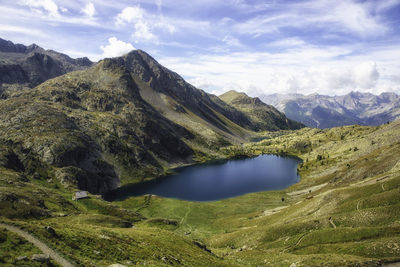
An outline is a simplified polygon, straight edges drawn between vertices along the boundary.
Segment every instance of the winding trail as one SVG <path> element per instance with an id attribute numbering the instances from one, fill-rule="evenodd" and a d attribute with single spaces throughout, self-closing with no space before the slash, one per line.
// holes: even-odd
<path id="1" fill-rule="evenodd" d="M 0 223 L 0 227 L 7 229 L 7 230 L 16 234 L 22 237 L 33 244 L 38 248 L 45 254 L 47 255 L 60 265 L 64 267 L 74 267 L 75 265 L 70 262 L 63 257 L 58 253 L 49 247 L 44 243 L 32 235 L 25 231 L 17 227 L 10 225 L 2 223 Z"/>
<path id="2" fill-rule="evenodd" d="M 180 224 L 181 224 L 186 220 L 188 216 L 191 211 L 191 208 L 189 204 L 188 205 L 188 209 L 185 214 L 182 218 L 180 222 Z"/>

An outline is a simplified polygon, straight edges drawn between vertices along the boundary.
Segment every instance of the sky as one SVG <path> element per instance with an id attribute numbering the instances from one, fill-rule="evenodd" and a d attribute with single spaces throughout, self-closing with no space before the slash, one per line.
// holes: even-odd
<path id="1" fill-rule="evenodd" d="M 120 56 L 134 49 L 142 49 L 168 68 L 176 72 L 196 87 L 217 95 L 232 89 L 245 92 L 252 96 L 276 93 L 289 93 L 341 95 L 354 91 L 369 92 L 376 94 L 384 92 L 400 92 L 400 0 L 263 0 L 136 0 L 0 0 L 0 37 L 18 43 L 28 44 L 35 43 L 45 48 L 65 53 L 75 58 L 86 56 L 95 61 L 108 57 Z"/>

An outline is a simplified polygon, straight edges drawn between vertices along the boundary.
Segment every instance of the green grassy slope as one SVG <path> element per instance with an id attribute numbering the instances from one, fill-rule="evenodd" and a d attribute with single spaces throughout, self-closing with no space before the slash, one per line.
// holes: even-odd
<path id="1" fill-rule="evenodd" d="M 2 213 L 1 220 L 14 223 L 28 230 L 60 251 L 67 257 L 83 265 L 95 264 L 102 266 L 117 262 L 130 266 L 137 264 L 160 265 L 209 266 L 294 266 L 326 265 L 330 266 L 379 265 L 385 263 L 400 261 L 400 167 L 397 156 L 400 151 L 400 120 L 387 125 L 376 127 L 349 126 L 324 130 L 306 128 L 297 131 L 281 132 L 273 135 L 265 133 L 263 141 L 223 149 L 219 152 L 227 157 L 238 155 L 256 155 L 262 153 L 287 154 L 296 155 L 304 160 L 299 167 L 301 181 L 285 190 L 255 193 L 220 201 L 204 203 L 167 199 L 155 196 L 133 197 L 120 202 L 108 203 L 94 196 L 78 202 L 70 200 L 70 192 L 56 181 L 25 180 L 14 171 L 2 168 L 0 204 L 4 207 L 13 206 L 7 213 Z M 52 226 L 58 235 L 53 237 L 43 226 Z M 15 251 L 26 251 L 26 247 L 16 245 Z"/>
<path id="2" fill-rule="evenodd" d="M 258 98 L 253 98 L 248 96 L 244 93 L 240 93 L 233 90 L 231 90 L 219 96 L 219 98 L 228 104 L 231 105 L 244 113 L 251 119 L 252 123 L 257 130 L 269 131 L 273 131 L 289 129 L 299 129 L 305 126 L 300 123 L 289 119 L 285 115 L 272 106 L 264 103 Z"/>
<path id="3" fill-rule="evenodd" d="M 230 154 L 287 153 L 301 157 L 304 161 L 299 170 L 302 177 L 301 182 L 283 191 L 255 193 L 231 199 L 208 203 L 198 203 L 152 197 L 150 205 L 140 212 L 146 216 L 169 218 L 180 222 L 180 227 L 174 230 L 183 234 L 189 232 L 191 237 L 203 239 L 218 255 L 244 265 L 269 265 L 288 266 L 295 262 L 298 266 L 320 265 L 325 264 L 333 265 L 376 264 L 400 260 L 399 242 L 400 238 L 400 170 L 397 156 L 400 149 L 400 121 L 380 127 L 370 127 L 350 126 L 328 130 L 306 129 L 240 147 L 233 147 L 227 150 Z M 141 198 L 132 198 L 119 203 L 125 208 L 139 205 Z"/>

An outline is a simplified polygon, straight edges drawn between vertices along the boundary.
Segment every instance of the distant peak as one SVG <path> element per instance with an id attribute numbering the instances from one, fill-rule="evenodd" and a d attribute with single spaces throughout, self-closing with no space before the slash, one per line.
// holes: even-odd
<path id="1" fill-rule="evenodd" d="M 307 95 L 311 97 L 315 96 L 319 96 L 320 95 L 316 92 L 315 91 L 314 93 Z"/>
<path id="2" fill-rule="evenodd" d="M 83 66 L 90 66 L 94 63 L 87 57 L 83 57 L 81 58 L 77 58 L 76 61 L 78 65 Z"/>
<path id="3" fill-rule="evenodd" d="M 247 94 L 246 94 L 243 92 L 239 92 L 235 90 L 230 90 L 220 95 L 220 97 L 225 97 L 223 96 L 228 97 L 228 96 L 232 97 L 235 97 L 244 96 L 248 97 Z"/>
<path id="4" fill-rule="evenodd" d="M 39 48 L 41 47 L 34 43 L 30 45 L 29 44 L 28 48 L 33 49 Z"/>

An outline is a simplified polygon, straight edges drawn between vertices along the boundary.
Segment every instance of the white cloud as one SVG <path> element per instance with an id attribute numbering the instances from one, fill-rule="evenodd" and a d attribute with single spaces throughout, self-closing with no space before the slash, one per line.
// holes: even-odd
<path id="1" fill-rule="evenodd" d="M 282 47 L 296 47 L 306 45 L 306 44 L 304 41 L 297 37 L 290 37 L 292 38 L 287 38 L 274 41 L 270 43 L 268 43 L 269 46 Z"/>
<path id="2" fill-rule="evenodd" d="M 134 32 L 133 30 L 132 38 L 136 44 L 137 43 L 142 42 L 157 41 L 157 37 L 153 34 L 149 25 L 145 18 L 145 11 L 139 6 L 132 7 L 127 7 L 123 9 L 121 13 L 119 13 L 115 19 L 115 24 L 120 26 L 129 25 L 133 25 Z"/>
<path id="3" fill-rule="evenodd" d="M 24 4 L 28 6 L 32 9 L 38 12 L 42 12 L 42 10 L 47 11 L 47 12 L 50 16 L 57 17 L 59 16 L 58 7 L 56 3 L 54 1 L 50 0 L 24 0 L 23 3 Z"/>
<path id="4" fill-rule="evenodd" d="M 2 35 L 6 33 L 17 34 L 27 35 L 29 36 L 45 38 L 45 37 L 49 37 L 47 34 L 40 30 L 32 29 L 18 26 L 8 25 L 4 25 L 0 24 L 0 32 Z"/>
<path id="5" fill-rule="evenodd" d="M 157 41 L 157 37 L 150 31 L 148 24 L 140 20 L 141 21 L 136 22 L 134 26 L 135 30 L 133 34 L 132 33 L 132 37 L 136 43 L 146 41 L 144 42 L 153 41 Z"/>
<path id="6" fill-rule="evenodd" d="M 249 35 L 256 37 L 263 35 L 277 33 L 281 32 L 284 28 L 297 28 L 304 29 L 308 27 L 311 29 L 321 28 L 326 32 L 350 33 L 362 36 L 374 36 L 381 35 L 388 30 L 388 26 L 382 21 L 380 16 L 376 12 L 378 8 L 365 3 L 349 0 L 333 1 L 327 0 L 308 1 L 284 5 L 280 8 L 277 6 L 273 14 L 267 13 L 260 15 L 241 23 L 235 22 L 232 27 L 234 31 L 240 34 Z M 381 10 L 388 7 L 385 5 Z M 395 3 L 391 3 L 391 7 Z"/>
<path id="7" fill-rule="evenodd" d="M 163 0 L 155 0 L 155 3 L 157 6 L 158 11 L 161 12 L 163 2 L 161 1 Z"/>
<path id="8" fill-rule="evenodd" d="M 83 13 L 87 16 L 89 17 L 93 17 L 96 11 L 95 8 L 94 4 L 92 2 L 88 2 L 85 6 L 81 11 Z"/>
<path id="9" fill-rule="evenodd" d="M 139 7 L 141 6 L 135 6 L 133 7 L 127 7 L 122 10 L 121 13 L 118 14 L 115 20 L 116 25 L 126 25 L 124 24 L 135 22 L 143 19 L 143 16 L 144 10 Z"/>
<path id="10" fill-rule="evenodd" d="M 367 62 L 363 62 L 357 65 L 353 68 L 353 78 L 354 84 L 362 88 L 364 88 L 371 89 L 376 83 L 379 78 L 380 75 L 377 69 L 377 66 L 375 62 L 371 61 Z"/>
<path id="11" fill-rule="evenodd" d="M 162 19 L 158 22 L 154 23 L 154 27 L 157 28 L 161 29 L 169 33 L 170 34 L 174 34 L 177 30 L 175 26 L 171 24 L 166 20 L 164 19 Z"/>
<path id="12" fill-rule="evenodd" d="M 328 15 L 321 17 L 321 21 L 325 21 L 335 23 L 341 26 L 346 29 L 361 35 L 380 35 L 387 31 L 387 26 L 380 22 L 377 17 L 373 16 L 367 6 L 360 3 L 356 3 L 351 1 L 342 1 L 334 7 L 332 11 L 328 13 Z"/>
<path id="13" fill-rule="evenodd" d="M 156 16 L 148 14 L 146 11 L 139 6 L 125 7 L 115 18 L 115 24 L 118 26 L 128 26 L 133 27 L 132 39 L 133 39 L 135 43 L 144 42 L 148 42 L 159 43 L 158 38 L 153 31 L 156 29 L 160 29 L 172 34 L 176 32 L 176 27 L 170 23 L 161 16 Z M 160 1 L 155 4 L 160 5 L 163 3 Z"/>
<path id="14" fill-rule="evenodd" d="M 231 36 L 232 35 L 228 35 L 224 37 L 222 41 L 227 45 L 233 47 L 231 46 L 236 47 L 234 46 L 238 47 L 242 46 L 242 44 L 239 39 L 236 38 Z"/>
<path id="15" fill-rule="evenodd" d="M 181 74 L 196 86 L 212 93 L 219 94 L 231 89 L 244 91 L 254 96 L 275 93 L 299 93 L 308 94 L 317 92 L 321 94 L 336 95 L 344 94 L 355 90 L 367 92 L 378 93 L 385 91 L 396 91 L 400 94 L 400 86 L 396 80 L 396 74 L 400 73 L 400 67 L 395 59 L 400 53 L 400 49 L 395 47 L 380 48 L 370 51 L 365 55 L 351 55 L 352 48 L 326 47 L 320 48 L 304 44 L 300 47 L 292 48 L 280 53 L 250 52 L 240 52 L 221 55 L 194 55 L 188 58 L 163 58 L 159 61 L 166 66 Z M 388 50 L 383 55 L 381 50 Z"/>
<path id="16" fill-rule="evenodd" d="M 372 3 L 376 5 L 375 8 L 377 12 L 382 12 L 387 10 L 395 6 L 400 5 L 400 0 L 387 0 L 383 1 L 375 1 Z"/>
<path id="17" fill-rule="evenodd" d="M 116 57 L 121 56 L 135 49 L 132 45 L 132 44 L 119 40 L 115 37 L 112 37 L 108 39 L 108 45 L 99 47 L 103 50 L 103 54 L 100 56 L 103 58 Z"/>

